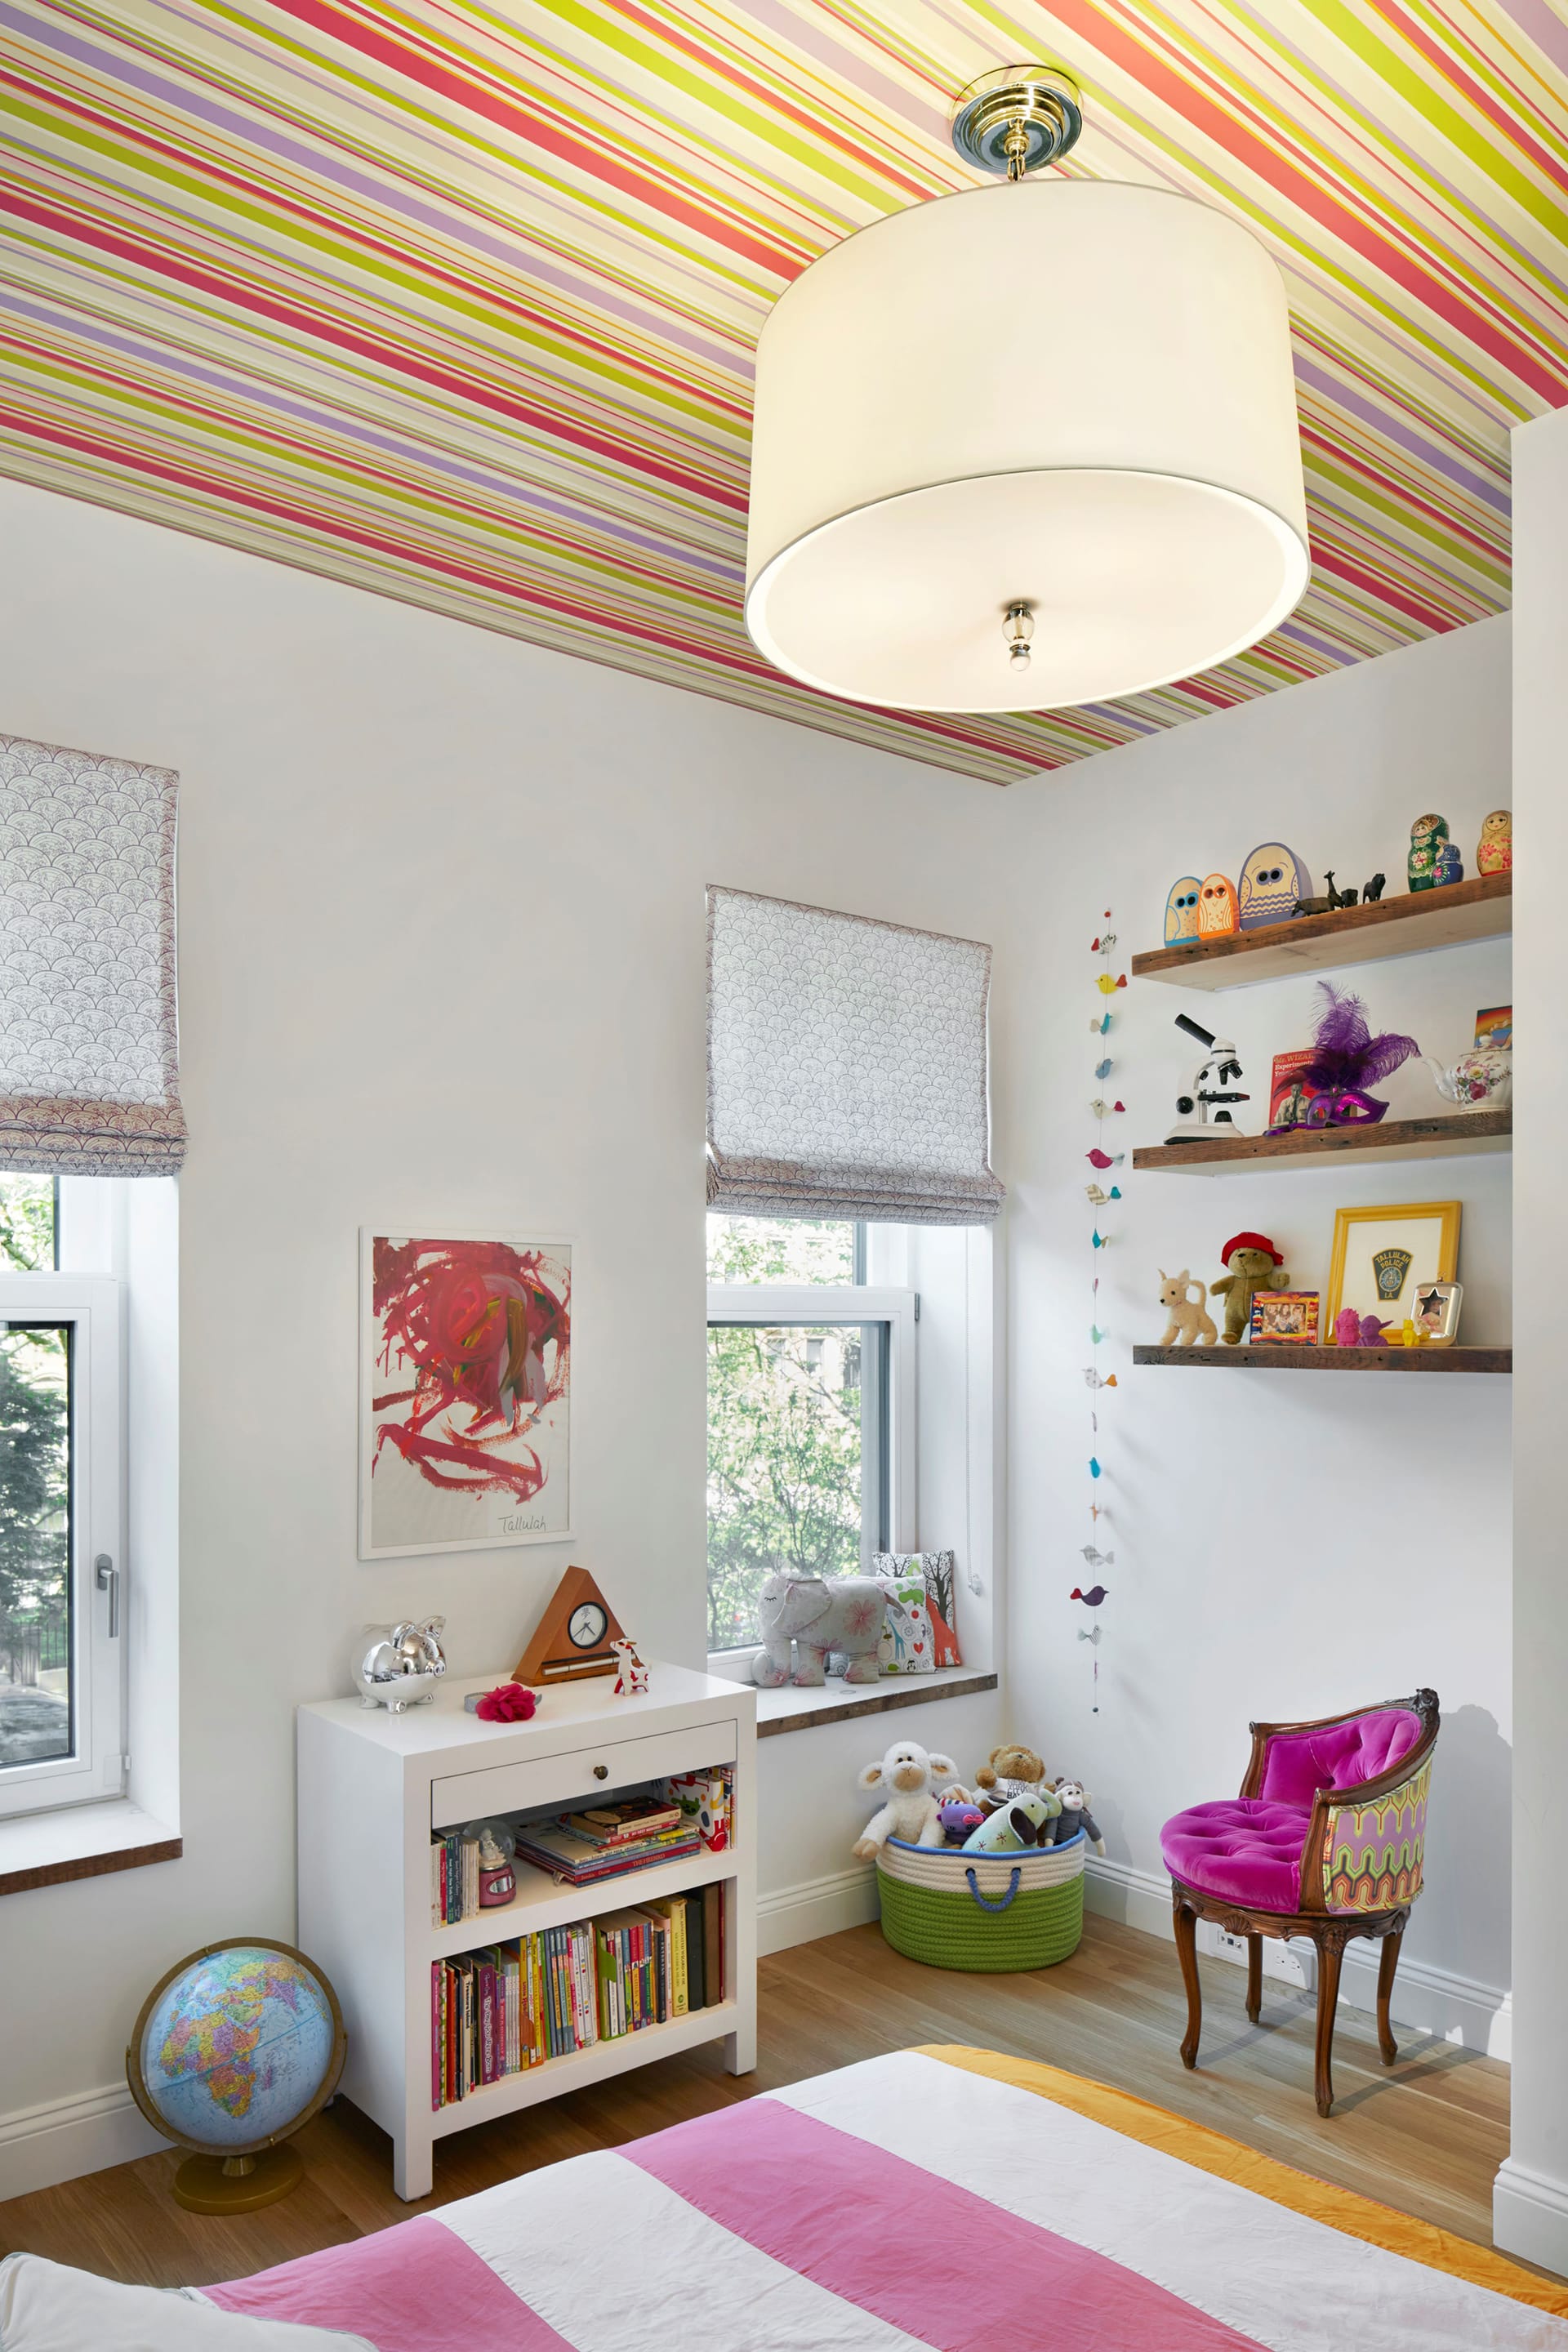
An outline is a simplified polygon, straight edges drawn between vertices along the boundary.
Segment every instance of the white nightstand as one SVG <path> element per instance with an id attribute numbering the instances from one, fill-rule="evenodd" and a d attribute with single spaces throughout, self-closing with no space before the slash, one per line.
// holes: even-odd
<path id="1" fill-rule="evenodd" d="M 298 1711 L 299 1944 L 331 1978 L 342 2004 L 349 2042 L 342 2090 L 393 2137 L 396 2194 L 411 2200 L 431 2192 L 436 2138 L 711 2040 L 723 2039 L 727 2070 L 739 2074 L 754 2067 L 756 2034 L 755 1692 L 704 1675 L 654 1663 L 646 1696 L 615 1698 L 613 1676 L 546 1692 L 531 1722 L 504 1727 L 483 1723 L 462 1708 L 465 1693 L 492 1687 L 498 1676 L 444 1683 L 433 1703 L 395 1716 L 350 1699 L 315 1703 Z M 431 1964 L 441 1958 L 721 1880 L 726 1882 L 724 2002 L 547 2062 L 431 2110 Z M 520 1860 L 513 1904 L 452 1926 L 431 1925 L 430 1832 L 503 1811 L 569 1805 L 612 1789 L 733 1760 L 734 1835 L 731 1848 L 627 1874 L 590 1889 L 567 1887 Z"/>

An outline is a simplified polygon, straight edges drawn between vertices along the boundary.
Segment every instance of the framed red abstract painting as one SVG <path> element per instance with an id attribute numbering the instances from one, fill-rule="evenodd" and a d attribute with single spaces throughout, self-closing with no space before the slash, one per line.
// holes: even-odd
<path id="1" fill-rule="evenodd" d="M 389 1234 L 365 1227 L 361 1234 L 360 1557 L 363 1559 L 560 1540 L 571 1533 L 571 1391 L 572 1253 L 570 1244 L 444 1231 L 437 1238 Z"/>

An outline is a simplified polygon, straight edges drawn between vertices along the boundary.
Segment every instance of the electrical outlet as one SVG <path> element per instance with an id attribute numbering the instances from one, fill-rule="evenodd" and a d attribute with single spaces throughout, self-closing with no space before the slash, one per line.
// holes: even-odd
<path id="1" fill-rule="evenodd" d="M 1299 1953 L 1292 1946 L 1267 1937 L 1262 1940 L 1262 1974 L 1299 1990 L 1311 1990 L 1315 1980 L 1315 1956 L 1308 1947 Z M 1247 1959 L 1247 1939 L 1213 1923 L 1202 1922 L 1198 1928 L 1199 1949 L 1204 1953 L 1245 1967 Z"/>

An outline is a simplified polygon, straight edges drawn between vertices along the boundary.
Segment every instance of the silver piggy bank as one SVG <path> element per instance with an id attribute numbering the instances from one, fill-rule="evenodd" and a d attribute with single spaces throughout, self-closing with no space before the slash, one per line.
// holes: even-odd
<path id="1" fill-rule="evenodd" d="M 383 1706 L 395 1713 L 433 1699 L 437 1681 L 446 1671 L 446 1659 L 437 1636 L 444 1630 L 445 1619 L 437 1614 L 421 1621 L 407 1621 L 392 1627 L 366 1627 L 362 1641 L 368 1639 L 368 1646 L 356 1646 L 353 1669 L 364 1708 Z"/>

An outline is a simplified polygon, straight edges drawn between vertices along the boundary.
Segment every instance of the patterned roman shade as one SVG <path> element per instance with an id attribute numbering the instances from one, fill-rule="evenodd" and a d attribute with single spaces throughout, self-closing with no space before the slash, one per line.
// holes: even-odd
<path id="1" fill-rule="evenodd" d="M 1005 1192 L 989 1167 L 986 1025 L 991 950 L 982 944 L 715 887 L 709 890 L 709 1015 L 708 1197 L 710 1207 L 728 1213 L 972 1224 L 996 1217 Z"/>
<path id="2" fill-rule="evenodd" d="M 0 1169 L 128 1177 L 172 1173 L 184 1157 L 185 1130 L 178 1096 L 174 882 L 177 777 L 170 771 L 0 735 Z"/>

